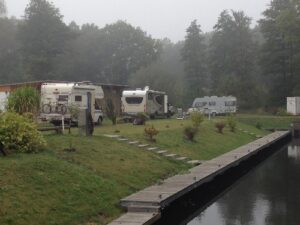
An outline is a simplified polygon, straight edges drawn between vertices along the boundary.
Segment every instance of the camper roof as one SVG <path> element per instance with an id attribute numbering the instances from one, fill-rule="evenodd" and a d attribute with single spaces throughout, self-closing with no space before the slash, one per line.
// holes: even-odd
<path id="1" fill-rule="evenodd" d="M 149 87 L 145 87 L 144 90 L 139 89 L 133 90 L 124 90 L 123 92 L 123 96 L 144 96 L 148 93 L 164 94 L 165 94 L 165 92 L 150 90 Z"/>

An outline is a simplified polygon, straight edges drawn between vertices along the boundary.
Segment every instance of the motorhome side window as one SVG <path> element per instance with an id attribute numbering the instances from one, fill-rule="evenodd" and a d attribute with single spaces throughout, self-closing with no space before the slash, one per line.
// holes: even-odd
<path id="1" fill-rule="evenodd" d="M 96 99 L 95 100 L 95 110 L 101 110 L 101 107 L 100 100 Z"/>
<path id="2" fill-rule="evenodd" d="M 125 99 L 128 104 L 141 104 L 143 100 L 143 97 L 126 97 Z"/>
<path id="3" fill-rule="evenodd" d="M 209 106 L 216 106 L 216 102 L 209 102 Z"/>
<path id="4" fill-rule="evenodd" d="M 236 102 L 234 101 L 226 101 L 225 104 L 225 106 L 235 106 L 236 104 Z"/>
<path id="5" fill-rule="evenodd" d="M 81 102 L 82 100 L 82 96 L 75 96 L 75 102 Z"/>
<path id="6" fill-rule="evenodd" d="M 207 105 L 207 102 L 197 102 L 195 105 L 195 107 L 203 107 Z"/>
<path id="7" fill-rule="evenodd" d="M 59 95 L 58 97 L 58 101 L 68 101 L 68 95 Z"/>
<path id="8" fill-rule="evenodd" d="M 161 105 L 162 105 L 164 100 L 164 96 L 163 95 L 159 95 L 155 97 L 156 102 Z"/>

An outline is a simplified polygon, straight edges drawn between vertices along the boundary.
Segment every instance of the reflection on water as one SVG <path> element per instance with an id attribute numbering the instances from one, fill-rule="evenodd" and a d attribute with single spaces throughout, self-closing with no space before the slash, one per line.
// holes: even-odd
<path id="1" fill-rule="evenodd" d="M 300 142 L 293 142 L 291 145 L 283 149 L 271 157 L 242 179 L 238 183 L 215 202 L 207 208 L 191 221 L 187 225 L 277 225 L 300 225 Z"/>

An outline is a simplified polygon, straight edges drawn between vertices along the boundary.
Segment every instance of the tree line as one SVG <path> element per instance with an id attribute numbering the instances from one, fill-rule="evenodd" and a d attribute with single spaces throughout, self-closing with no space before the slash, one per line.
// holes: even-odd
<path id="1" fill-rule="evenodd" d="M 200 97 L 206 95 L 235 95 L 238 99 L 240 109 L 246 109 L 263 108 L 270 109 L 284 105 L 286 96 L 300 95 L 300 79 L 300 0 L 272 0 L 268 9 L 264 11 L 262 18 L 256 27 L 251 27 L 252 20 L 243 11 L 230 11 L 226 10 L 221 13 L 212 32 L 203 33 L 197 20 L 192 21 L 186 32 L 185 40 L 174 44 L 168 39 L 158 40 L 153 38 L 139 27 L 135 27 L 123 21 L 118 21 L 100 28 L 94 24 L 85 24 L 80 26 L 73 22 L 69 24 L 64 23 L 62 14 L 54 5 L 46 0 L 31 0 L 26 8 L 22 19 L 9 18 L 5 17 L 0 18 L 0 83 L 19 82 L 33 80 L 55 80 L 78 81 L 87 80 L 100 83 L 109 83 L 128 84 L 134 87 L 142 87 L 147 85 L 154 89 L 166 91 L 169 95 L 171 102 L 177 106 L 189 107 L 195 97 Z"/>

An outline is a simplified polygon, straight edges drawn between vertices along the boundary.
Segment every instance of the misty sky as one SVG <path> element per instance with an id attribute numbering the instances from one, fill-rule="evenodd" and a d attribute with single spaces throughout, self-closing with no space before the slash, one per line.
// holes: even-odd
<path id="1" fill-rule="evenodd" d="M 52 0 L 55 6 L 59 8 L 63 16 L 64 14 L 64 20 L 68 23 L 73 20 L 78 24 L 89 23 L 94 23 L 100 27 L 102 27 L 106 24 L 112 23 L 120 19 L 126 21 L 135 26 L 139 26 L 154 38 L 161 38 L 168 37 L 174 42 L 184 39 L 186 29 L 192 20 L 197 19 L 204 32 L 211 31 L 221 11 L 225 9 L 244 10 L 247 15 L 254 19 L 253 23 L 260 18 L 262 13 L 266 8 L 271 0 Z M 6 0 L 8 11 L 10 16 L 14 16 L 21 17 L 24 13 L 25 6 L 28 4 L 29 0 Z"/>

